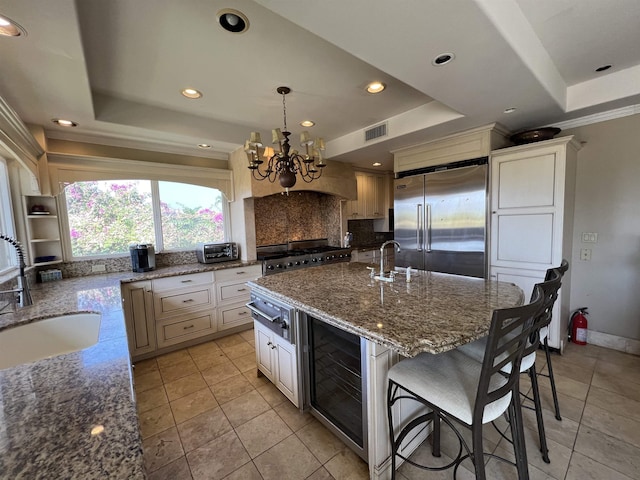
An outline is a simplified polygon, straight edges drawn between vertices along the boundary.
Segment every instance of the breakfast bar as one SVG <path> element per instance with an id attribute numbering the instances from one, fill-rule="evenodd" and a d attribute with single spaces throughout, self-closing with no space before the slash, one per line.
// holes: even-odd
<path id="1" fill-rule="evenodd" d="M 295 271 L 258 279 L 249 283 L 253 292 L 263 294 L 297 309 L 299 325 L 291 325 L 300 332 L 298 351 L 303 358 L 309 350 L 309 325 L 316 320 L 361 338 L 363 390 L 362 396 L 365 430 L 364 453 L 358 453 L 368 461 L 371 479 L 390 479 L 388 432 L 386 414 L 386 377 L 388 369 L 404 357 L 414 356 L 422 352 L 438 354 L 488 335 L 493 309 L 517 306 L 524 302 L 524 292 L 514 284 L 476 278 L 421 271 L 409 278 L 399 274 L 393 282 L 378 281 L 372 277 L 365 264 L 355 262 L 330 265 L 319 268 Z M 299 373 L 300 382 L 304 384 L 304 397 L 309 400 L 309 370 L 313 370 L 313 353 L 306 360 L 298 363 L 307 371 Z M 424 431 L 404 446 L 404 453 L 411 452 L 425 439 L 428 432 Z M 416 407 L 404 404 L 398 407 L 406 418 Z M 307 402 L 304 409 L 312 408 Z"/>

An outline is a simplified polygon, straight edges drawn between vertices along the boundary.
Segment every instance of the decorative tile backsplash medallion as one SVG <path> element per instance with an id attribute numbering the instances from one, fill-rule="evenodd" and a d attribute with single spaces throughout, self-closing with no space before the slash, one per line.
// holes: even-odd
<path id="1" fill-rule="evenodd" d="M 277 194 L 255 199 L 255 211 L 256 245 L 268 245 L 285 243 L 289 240 L 303 240 L 323 238 L 328 238 L 329 245 L 340 246 L 340 197 L 309 191 L 302 192 L 292 192 L 288 195 Z"/>

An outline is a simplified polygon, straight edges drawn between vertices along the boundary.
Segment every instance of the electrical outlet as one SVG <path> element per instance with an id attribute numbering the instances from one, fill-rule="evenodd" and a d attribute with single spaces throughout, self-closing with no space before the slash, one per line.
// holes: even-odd
<path id="1" fill-rule="evenodd" d="M 102 272 L 106 272 L 106 265 L 104 264 L 95 264 L 97 265 L 92 265 L 91 270 L 93 273 Z"/>
<path id="2" fill-rule="evenodd" d="M 582 248 L 580 251 L 580 260 L 583 261 L 591 261 L 592 251 L 591 249 L 586 248 Z"/>
<path id="3" fill-rule="evenodd" d="M 597 243 L 598 239 L 598 233 L 584 232 L 582 234 L 582 242 L 585 243 Z"/>

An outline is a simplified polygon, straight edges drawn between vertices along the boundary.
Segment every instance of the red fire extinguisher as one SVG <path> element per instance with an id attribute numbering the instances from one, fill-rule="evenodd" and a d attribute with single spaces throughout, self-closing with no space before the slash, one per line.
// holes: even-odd
<path id="1" fill-rule="evenodd" d="M 587 338 L 588 322 L 586 316 L 588 314 L 587 307 L 580 308 L 571 316 L 570 323 L 571 341 L 579 345 L 587 345 Z"/>

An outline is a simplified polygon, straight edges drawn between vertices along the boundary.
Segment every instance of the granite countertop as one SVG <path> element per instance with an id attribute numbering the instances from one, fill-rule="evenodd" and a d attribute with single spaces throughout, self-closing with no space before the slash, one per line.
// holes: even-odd
<path id="1" fill-rule="evenodd" d="M 488 334 L 493 310 L 523 304 L 525 295 L 515 284 L 460 276 L 421 271 L 408 284 L 402 275 L 398 275 L 393 283 L 371 279 L 364 263 L 341 263 L 264 277 L 248 284 L 253 288 L 266 291 L 278 299 L 302 310 L 328 323 L 393 349 L 406 356 L 414 356 L 421 352 L 440 353 L 477 339 Z"/>
<path id="2" fill-rule="evenodd" d="M 256 264 L 238 261 L 206 265 L 200 264 L 179 265 L 142 273 L 125 272 L 76 278 L 36 285 L 32 290 L 34 305 L 0 316 L 0 330 L 51 317 L 82 312 L 99 312 L 102 316 L 98 343 L 84 350 L 17 366 L 0 371 L 0 478 L 56 479 L 61 478 L 104 479 L 146 479 L 132 383 L 131 366 L 121 302 L 120 283 L 131 282 Z M 96 435 L 91 434 L 92 427 L 104 426 L 104 431 Z"/>

